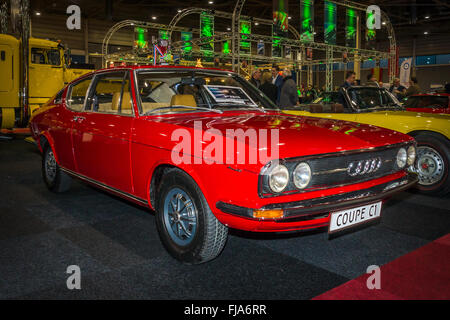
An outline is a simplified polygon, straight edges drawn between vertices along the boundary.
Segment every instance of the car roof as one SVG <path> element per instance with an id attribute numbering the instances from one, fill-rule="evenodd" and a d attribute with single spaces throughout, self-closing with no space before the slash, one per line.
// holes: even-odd
<path id="1" fill-rule="evenodd" d="M 235 74 L 233 71 L 223 69 L 213 68 L 204 68 L 185 66 L 161 66 L 145 65 L 143 66 L 117 66 L 109 68 L 104 68 L 92 71 L 81 76 L 75 79 L 70 83 L 68 85 L 79 81 L 87 77 L 100 73 L 109 71 L 122 70 L 156 70 L 163 69 L 186 70 L 190 70 L 217 71 L 219 72 Z"/>

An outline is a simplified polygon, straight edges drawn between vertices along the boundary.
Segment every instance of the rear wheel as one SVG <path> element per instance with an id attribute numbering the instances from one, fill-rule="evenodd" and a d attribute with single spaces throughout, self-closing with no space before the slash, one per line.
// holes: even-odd
<path id="1" fill-rule="evenodd" d="M 54 153 L 51 147 L 47 144 L 44 150 L 42 161 L 42 173 L 43 179 L 48 189 L 54 192 L 59 193 L 65 192 L 69 190 L 71 185 L 72 180 L 70 176 L 63 172 L 57 163 Z"/>
<path id="2" fill-rule="evenodd" d="M 449 175 L 450 149 L 449 142 L 444 140 L 444 139 L 430 133 L 421 133 L 415 136 L 418 145 L 417 150 L 417 157 L 416 164 L 414 171 L 418 174 L 419 178 L 418 188 L 420 192 L 426 194 L 444 196 L 450 192 L 450 179 Z"/>
<path id="3" fill-rule="evenodd" d="M 188 264 L 200 264 L 211 260 L 217 257 L 223 249 L 227 240 L 228 228 L 219 222 L 210 209 L 200 189 L 190 176 L 178 169 L 170 169 L 163 177 L 162 182 L 157 191 L 157 205 L 156 222 L 159 235 L 164 246 L 173 257 L 182 262 Z"/>

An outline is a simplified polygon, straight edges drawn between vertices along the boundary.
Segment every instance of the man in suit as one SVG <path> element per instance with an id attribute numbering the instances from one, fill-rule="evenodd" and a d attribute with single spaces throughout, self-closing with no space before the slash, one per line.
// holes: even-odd
<path id="1" fill-rule="evenodd" d="M 272 82 L 277 88 L 277 97 L 276 104 L 278 105 L 280 101 L 281 94 L 281 90 L 284 84 L 284 80 L 282 76 L 280 74 L 280 68 L 276 65 L 274 65 L 272 69 Z"/>

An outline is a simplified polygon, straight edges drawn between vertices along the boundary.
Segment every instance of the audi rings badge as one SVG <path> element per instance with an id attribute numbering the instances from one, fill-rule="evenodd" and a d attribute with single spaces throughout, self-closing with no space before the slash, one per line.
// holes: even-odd
<path id="1" fill-rule="evenodd" d="M 378 157 L 379 158 L 351 162 L 347 168 L 347 173 L 351 176 L 353 177 L 358 175 L 362 175 L 369 174 L 377 172 L 380 168 L 382 164 L 382 160 Z"/>

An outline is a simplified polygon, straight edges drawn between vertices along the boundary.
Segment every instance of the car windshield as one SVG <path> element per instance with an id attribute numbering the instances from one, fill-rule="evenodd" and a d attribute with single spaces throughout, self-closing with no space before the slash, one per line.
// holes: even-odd
<path id="1" fill-rule="evenodd" d="M 383 109 L 390 108 L 401 108 L 400 103 L 397 98 L 384 88 L 370 87 L 352 87 L 347 90 L 350 99 L 352 104 L 356 109 L 363 110 Z"/>
<path id="2" fill-rule="evenodd" d="M 222 111 L 235 109 L 244 110 L 255 110 L 276 109 L 276 107 L 267 97 L 258 90 L 252 86 L 245 80 L 235 74 L 225 72 L 201 70 L 159 70 L 151 70 L 138 71 L 137 76 L 138 96 L 141 114 L 145 115 L 207 111 L 224 112 Z"/>

